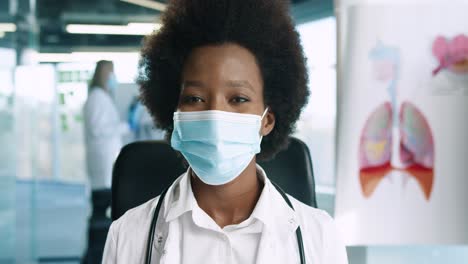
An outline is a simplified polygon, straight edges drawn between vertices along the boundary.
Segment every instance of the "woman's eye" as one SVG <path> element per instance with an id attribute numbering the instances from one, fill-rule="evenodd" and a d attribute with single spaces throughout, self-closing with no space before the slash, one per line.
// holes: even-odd
<path id="1" fill-rule="evenodd" d="M 184 98 L 183 102 L 186 103 L 194 103 L 203 102 L 203 99 L 201 97 L 195 96 L 184 96 Z"/>
<path id="2" fill-rule="evenodd" d="M 234 97 L 232 100 L 232 102 L 237 103 L 244 103 L 249 101 L 250 100 L 244 97 L 236 96 L 238 97 Z"/>

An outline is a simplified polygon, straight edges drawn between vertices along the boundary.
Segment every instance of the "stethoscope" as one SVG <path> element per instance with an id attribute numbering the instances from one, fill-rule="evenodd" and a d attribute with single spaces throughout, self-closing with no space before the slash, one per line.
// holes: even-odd
<path id="1" fill-rule="evenodd" d="M 166 188 L 161 194 L 152 218 L 147 246 L 146 253 L 146 257 L 145 264 L 151 264 L 152 251 L 152 247 L 154 242 L 155 228 L 157 223 L 157 219 L 161 208 L 162 203 L 169 188 Z M 300 226 L 296 230 L 296 234 L 298 245 L 299 255 L 301 264 L 305 264 L 304 248 Z M 279 186 L 272 182 L 273 185 L 281 195 L 290 208 L 294 210 L 293 206 L 286 194 Z"/>

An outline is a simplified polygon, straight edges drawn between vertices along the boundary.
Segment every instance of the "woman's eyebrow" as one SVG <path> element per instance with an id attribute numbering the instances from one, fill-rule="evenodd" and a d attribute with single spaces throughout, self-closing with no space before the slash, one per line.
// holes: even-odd
<path id="1" fill-rule="evenodd" d="M 253 87 L 252 86 L 248 81 L 244 80 L 231 80 L 226 82 L 226 85 L 231 88 L 239 88 L 244 87 L 249 89 L 253 91 L 254 91 Z"/>
<path id="2" fill-rule="evenodd" d="M 189 87 L 200 88 L 204 86 L 202 82 L 200 81 L 186 80 L 188 81 L 184 81 L 182 86 L 185 88 L 185 87 Z"/>

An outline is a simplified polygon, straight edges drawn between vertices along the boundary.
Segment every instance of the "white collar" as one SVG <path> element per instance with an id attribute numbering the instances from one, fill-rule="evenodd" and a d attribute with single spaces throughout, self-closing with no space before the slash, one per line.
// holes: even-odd
<path id="1" fill-rule="evenodd" d="M 273 228 L 277 225 L 284 227 L 285 225 L 289 227 L 285 230 L 292 231 L 296 230 L 298 225 L 296 219 L 297 219 L 295 211 L 289 207 L 281 195 L 276 189 L 266 175 L 265 171 L 257 164 L 256 166 L 258 174 L 264 182 L 264 186 L 258 201 L 250 217 L 258 219 L 264 224 L 266 228 Z M 164 213 L 166 222 L 169 222 L 179 217 L 185 213 L 193 210 L 198 205 L 192 191 L 190 180 L 190 167 L 189 170 L 180 176 L 170 188 L 164 202 Z"/>

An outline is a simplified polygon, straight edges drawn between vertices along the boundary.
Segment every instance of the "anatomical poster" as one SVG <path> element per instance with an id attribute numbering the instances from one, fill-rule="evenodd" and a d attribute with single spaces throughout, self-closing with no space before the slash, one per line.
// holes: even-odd
<path id="1" fill-rule="evenodd" d="M 335 218 L 345 243 L 349 245 L 468 244 L 468 34 L 467 5 L 401 5 L 355 6 L 348 9 L 344 41 L 345 45 L 342 69 L 342 80 L 338 93 L 337 170 L 337 188 Z"/>

